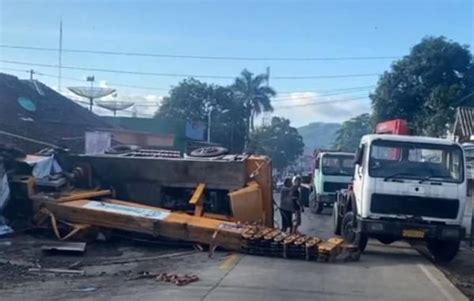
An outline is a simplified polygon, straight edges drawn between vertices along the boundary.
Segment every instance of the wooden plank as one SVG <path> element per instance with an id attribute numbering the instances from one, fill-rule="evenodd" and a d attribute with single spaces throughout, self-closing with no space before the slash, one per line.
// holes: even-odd
<path id="1" fill-rule="evenodd" d="M 193 194 L 191 199 L 189 202 L 189 204 L 196 205 L 202 202 L 203 197 L 204 195 L 205 185 L 204 183 L 200 183 L 197 187 Z"/>
<path id="2" fill-rule="evenodd" d="M 202 216 L 203 214 L 204 208 L 203 204 L 204 192 L 206 186 L 204 183 L 200 183 L 193 194 L 191 199 L 189 202 L 190 204 L 195 205 L 195 209 L 194 214 L 196 216 Z"/>
<path id="3" fill-rule="evenodd" d="M 88 199 L 97 197 L 108 196 L 112 194 L 112 190 L 76 190 L 78 191 L 74 191 L 70 192 L 56 200 L 56 202 L 61 203 L 66 202 L 83 199 Z"/>

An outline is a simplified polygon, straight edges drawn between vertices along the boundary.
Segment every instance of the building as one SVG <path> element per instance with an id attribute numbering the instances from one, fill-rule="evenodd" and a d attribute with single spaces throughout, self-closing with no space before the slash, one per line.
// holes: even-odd
<path id="1" fill-rule="evenodd" d="M 75 152 L 84 152 L 85 132 L 100 129 L 108 129 L 114 127 L 98 116 L 37 80 L 23 80 L 11 75 L 0 73 L 0 144 L 14 146 L 27 153 L 34 153 L 45 148 L 57 146 L 67 148 Z"/>

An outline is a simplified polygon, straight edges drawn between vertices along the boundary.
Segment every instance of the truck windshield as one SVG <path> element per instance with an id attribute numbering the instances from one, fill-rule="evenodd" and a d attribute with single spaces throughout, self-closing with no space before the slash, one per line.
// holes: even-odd
<path id="1" fill-rule="evenodd" d="M 369 175 L 372 177 L 380 177 L 388 179 L 395 178 L 401 178 L 449 182 L 461 182 L 463 179 L 463 166 L 462 151 L 459 146 L 451 145 L 443 145 L 380 140 L 372 142 L 369 164 Z"/>
<path id="2" fill-rule="evenodd" d="M 324 155 L 322 162 L 322 173 L 325 175 L 335 175 L 348 176 L 352 176 L 354 172 L 354 157 L 349 155 Z"/>

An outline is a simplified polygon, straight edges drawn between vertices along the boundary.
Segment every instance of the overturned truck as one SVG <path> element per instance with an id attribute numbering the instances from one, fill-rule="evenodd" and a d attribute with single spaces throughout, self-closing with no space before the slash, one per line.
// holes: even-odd
<path id="1" fill-rule="evenodd" d="M 216 247 L 252 254 L 311 260 L 322 258 L 335 258 L 338 254 L 347 259 L 358 259 L 358 250 L 337 237 L 326 241 L 316 237 L 298 234 L 286 234 L 274 228 L 271 176 L 271 160 L 263 156 L 235 155 L 224 155 L 208 158 L 183 158 L 170 151 L 135 150 L 115 154 L 83 155 L 57 154 L 57 158 L 63 168 L 63 174 L 69 184 L 65 186 L 55 185 L 57 177 L 50 183 L 40 182 L 50 189 L 42 189 L 37 184 L 38 180 L 30 176 L 18 176 L 11 180 L 18 191 L 22 191 L 32 203 L 36 224 L 51 226 L 59 240 L 64 240 L 78 237 L 83 233 L 104 229 L 136 232 L 153 236 L 181 240 L 209 245 L 211 251 Z"/>

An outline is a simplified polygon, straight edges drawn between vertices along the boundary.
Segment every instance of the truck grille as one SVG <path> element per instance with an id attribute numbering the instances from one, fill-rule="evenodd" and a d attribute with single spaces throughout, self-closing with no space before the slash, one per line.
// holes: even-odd
<path id="1" fill-rule="evenodd" d="M 457 217 L 459 206 L 459 200 L 455 199 L 433 198 L 426 197 L 406 196 L 379 194 L 372 194 L 370 212 L 384 214 L 393 214 L 410 215 L 423 217 L 444 218 L 453 219 Z"/>
<path id="2" fill-rule="evenodd" d="M 335 192 L 342 189 L 347 189 L 348 185 L 348 183 L 327 182 L 326 183 L 325 181 L 323 186 L 324 192 Z"/>

